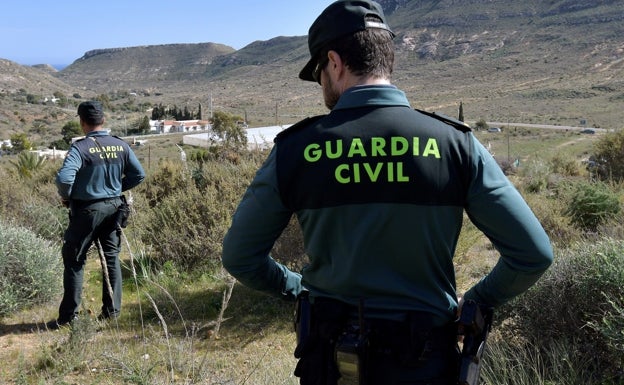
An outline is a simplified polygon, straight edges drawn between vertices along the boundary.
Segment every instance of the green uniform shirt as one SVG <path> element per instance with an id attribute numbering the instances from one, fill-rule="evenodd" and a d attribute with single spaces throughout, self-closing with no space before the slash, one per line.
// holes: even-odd
<path id="1" fill-rule="evenodd" d="M 474 224 L 490 239 L 501 255 L 496 267 L 465 295 L 487 305 L 496 306 L 525 291 L 539 278 L 552 262 L 552 251 L 548 237 L 531 210 L 491 156 L 469 131 L 459 129 L 412 109 L 403 92 L 392 86 L 359 86 L 346 91 L 330 114 L 300 122 L 279 135 L 271 153 L 244 195 L 223 244 L 223 264 L 230 273 L 245 285 L 276 295 L 293 298 L 305 287 L 312 297 L 329 297 L 356 305 L 363 299 L 365 308 L 381 312 L 412 310 L 428 312 L 441 324 L 455 318 L 457 303 L 453 258 L 465 211 Z M 305 250 L 311 261 L 299 275 L 276 262 L 268 254 L 290 219 L 292 214 L 296 215 L 303 231 Z"/>

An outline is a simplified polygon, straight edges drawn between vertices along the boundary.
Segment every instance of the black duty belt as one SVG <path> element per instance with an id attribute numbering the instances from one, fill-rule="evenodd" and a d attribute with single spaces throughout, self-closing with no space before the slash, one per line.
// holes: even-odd
<path id="1" fill-rule="evenodd" d="M 102 198 L 90 200 L 71 199 L 71 203 L 82 206 L 86 205 L 100 202 L 116 200 L 122 198 L 120 197 L 105 197 L 107 198 Z"/>

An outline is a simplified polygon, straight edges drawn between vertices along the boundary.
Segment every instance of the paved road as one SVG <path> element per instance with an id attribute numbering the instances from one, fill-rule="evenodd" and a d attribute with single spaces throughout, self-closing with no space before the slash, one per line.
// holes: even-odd
<path id="1" fill-rule="evenodd" d="M 532 128 L 553 129 L 566 130 L 571 130 L 580 131 L 589 128 L 593 129 L 597 132 L 606 132 L 606 129 L 591 127 L 568 126 L 556 125 L 534 124 L 519 123 L 509 122 L 487 122 L 490 127 L 499 127 L 503 128 L 507 126 L 521 127 Z"/>

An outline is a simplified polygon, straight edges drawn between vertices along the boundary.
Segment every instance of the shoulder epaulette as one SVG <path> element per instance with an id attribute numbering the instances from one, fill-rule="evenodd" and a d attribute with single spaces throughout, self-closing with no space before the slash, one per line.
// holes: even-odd
<path id="1" fill-rule="evenodd" d="M 303 128 L 308 126 L 321 118 L 327 115 L 316 115 L 318 116 L 309 117 L 302 120 L 296 123 L 284 130 L 278 133 L 274 139 L 275 144 L 279 140 L 286 136 Z"/>
<path id="2" fill-rule="evenodd" d="M 423 110 L 415 109 L 416 111 L 433 118 L 437 120 L 441 121 L 463 132 L 467 132 L 471 131 L 471 127 L 465 123 L 461 121 L 436 112 L 428 112 Z"/>

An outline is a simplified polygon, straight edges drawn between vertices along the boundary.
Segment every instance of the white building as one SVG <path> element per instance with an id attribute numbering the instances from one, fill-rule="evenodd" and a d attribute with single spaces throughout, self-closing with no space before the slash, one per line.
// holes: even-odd
<path id="1" fill-rule="evenodd" d="M 165 120 L 150 120 L 150 133 L 174 133 L 178 132 L 180 133 L 187 132 L 200 131 L 207 130 L 211 128 L 210 122 L 203 120 L 187 120 L 183 121 Z"/>
<path id="2" fill-rule="evenodd" d="M 67 154 L 68 151 L 62 150 L 58 150 L 54 148 L 55 149 L 34 150 L 28 151 L 36 154 L 40 157 L 44 157 L 44 158 L 53 160 L 54 159 L 64 159 Z"/>
<path id="3" fill-rule="evenodd" d="M 277 135 L 279 133 L 289 127 L 291 125 L 284 125 L 280 126 L 274 126 L 251 128 L 246 129 L 247 137 L 248 147 L 252 149 L 264 149 L 272 147 L 274 139 Z M 210 144 L 218 141 L 217 136 L 212 133 L 211 131 L 202 133 L 186 135 L 183 136 L 183 144 L 200 147 L 208 147 Z"/>

